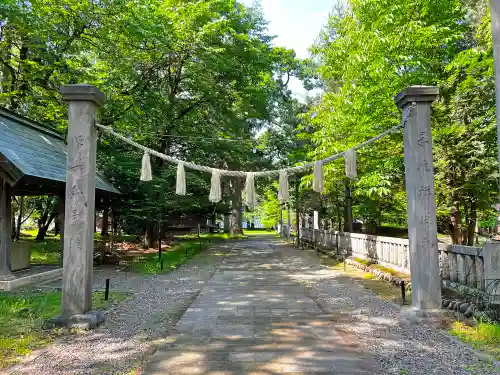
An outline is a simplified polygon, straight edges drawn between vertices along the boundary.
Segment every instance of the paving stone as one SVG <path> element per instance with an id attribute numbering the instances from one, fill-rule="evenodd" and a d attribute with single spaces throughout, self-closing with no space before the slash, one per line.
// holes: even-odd
<path id="1" fill-rule="evenodd" d="M 219 372 L 235 374 L 279 374 L 288 372 L 303 373 L 311 372 L 334 373 L 361 373 L 357 365 L 354 349 L 348 347 L 332 324 L 331 315 L 323 313 L 298 282 L 291 278 L 288 262 L 292 262 L 286 253 L 269 246 L 265 241 L 247 241 L 241 246 L 236 246 L 223 261 L 220 267 L 206 284 L 198 297 L 177 324 L 175 340 L 149 360 L 144 373 L 149 375 L 172 374 L 215 374 Z"/>

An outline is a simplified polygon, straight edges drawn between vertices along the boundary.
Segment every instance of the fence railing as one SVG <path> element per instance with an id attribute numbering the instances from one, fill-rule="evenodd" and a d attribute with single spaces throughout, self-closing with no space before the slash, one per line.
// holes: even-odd
<path id="1" fill-rule="evenodd" d="M 440 270 L 442 279 L 460 283 L 481 290 L 485 290 L 484 262 L 483 253 L 483 249 L 479 247 L 472 247 L 460 245 L 452 245 L 438 244 Z"/>
<path id="2" fill-rule="evenodd" d="M 410 274 L 410 264 L 409 243 L 408 239 L 403 239 L 388 237 L 354 233 L 341 232 L 330 230 L 315 230 L 308 228 L 300 228 L 300 237 L 302 241 L 321 248 L 336 252 L 339 257 L 346 251 L 349 256 L 365 259 L 394 269 L 401 272 Z M 442 279 L 455 282 L 484 291 L 486 287 L 483 252 L 483 248 L 458 245 L 446 245 L 440 243 L 438 247 L 440 272 Z"/>

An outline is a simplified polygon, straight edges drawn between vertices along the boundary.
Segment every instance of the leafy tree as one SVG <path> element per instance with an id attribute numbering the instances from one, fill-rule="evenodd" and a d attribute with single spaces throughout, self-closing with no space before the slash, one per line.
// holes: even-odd
<path id="1" fill-rule="evenodd" d="M 313 58 L 326 91 L 320 103 L 311 109 L 309 119 L 314 132 L 309 136 L 315 147 L 308 157 L 320 159 L 351 147 L 397 124 L 402 116 L 394 110 L 393 95 L 410 85 L 417 84 L 440 85 L 442 94 L 441 100 L 435 107 L 433 121 L 437 197 L 441 222 L 449 222 L 441 229 L 449 230 L 452 216 L 458 229 L 463 224 L 469 228 L 469 234 L 458 238 L 456 228 L 451 231 L 453 241 L 471 243 L 474 226 L 478 210 L 488 210 L 496 195 L 492 193 L 496 176 L 494 120 L 494 95 L 489 18 L 486 1 L 461 2 L 456 0 L 395 2 L 368 0 L 350 0 L 334 11 L 319 41 L 313 48 Z M 359 180 L 353 183 L 354 214 L 373 228 L 384 223 L 404 226 L 406 219 L 406 199 L 404 193 L 404 173 L 402 135 L 392 135 L 358 152 Z M 338 197 L 343 189 L 343 162 L 339 161 L 326 166 L 327 190 Z M 450 216 L 451 207 L 456 214 Z"/>
<path id="2" fill-rule="evenodd" d="M 473 245 L 475 228 L 479 211 L 491 211 L 491 207 L 497 200 L 498 179 L 497 142 L 495 107 L 495 84 L 493 68 L 493 59 L 490 16 L 485 2 L 477 2 L 469 13 L 469 30 L 464 39 L 464 43 L 468 48 L 458 53 L 446 68 L 448 77 L 442 84 L 442 93 L 443 101 L 438 114 L 440 126 L 435 136 L 436 163 L 437 171 L 436 178 L 438 189 L 438 208 L 442 217 L 447 217 L 448 230 L 454 243 Z"/>
<path id="3" fill-rule="evenodd" d="M 191 2 L 180 0 L 107 0 L 102 2 L 63 0 L 48 2 L 35 0 L 28 4 L 8 0 L 0 5 L 0 55 L 2 85 L 0 104 L 30 117 L 48 122 L 65 133 L 66 106 L 59 97 L 58 91 L 60 84 L 86 82 L 94 84 L 107 94 L 108 100 L 101 112 L 101 122 L 160 152 L 203 164 L 221 168 L 256 170 L 270 164 L 261 151 L 253 152 L 256 145 L 254 135 L 261 129 L 276 121 L 292 95 L 287 88 L 289 77 L 302 75 L 302 66 L 292 51 L 273 45 L 260 9 L 246 7 L 234 0 L 212 0 Z M 207 201 L 210 176 L 188 172 L 188 197 L 174 196 L 175 169 L 166 165 L 162 160 L 153 160 L 154 182 L 146 184 L 137 181 L 141 154 L 106 136 L 101 136 L 99 142 L 98 167 L 124 194 L 113 201 L 113 211 L 123 225 L 131 231 L 147 231 L 149 246 L 154 244 L 160 221 L 166 223 L 167 218 L 189 215 L 211 216 L 215 213 L 228 211 L 223 204 L 216 207 Z M 227 194 L 238 197 L 241 181 L 226 181 L 232 187 Z M 240 212 L 239 207 L 234 207 L 232 213 Z"/>

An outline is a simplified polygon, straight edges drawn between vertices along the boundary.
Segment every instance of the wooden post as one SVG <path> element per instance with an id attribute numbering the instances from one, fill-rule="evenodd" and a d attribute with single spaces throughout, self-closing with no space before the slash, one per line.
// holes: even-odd
<path id="1" fill-rule="evenodd" d="M 198 222 L 197 229 L 197 236 L 199 244 L 199 245 L 200 251 L 202 247 L 201 240 L 201 235 L 200 237 L 201 227 L 199 223 Z"/>
<path id="2" fill-rule="evenodd" d="M 105 100 L 104 94 L 92 85 L 78 84 L 76 85 L 65 85 L 61 87 L 61 92 L 65 100 L 69 102 L 68 117 L 66 196 L 64 248 L 64 260 L 62 291 L 62 314 L 66 317 L 77 314 L 84 314 L 92 309 L 92 283 L 95 198 L 97 131 L 95 125 L 98 110 Z"/>
<path id="3" fill-rule="evenodd" d="M 398 107 L 403 110 L 403 116 L 407 116 L 411 112 L 404 129 L 404 154 L 408 219 L 408 226 L 412 291 L 412 308 L 416 311 L 421 312 L 421 317 L 425 312 L 438 311 L 441 307 L 441 281 L 439 273 L 436 210 L 434 187 L 434 172 L 432 150 L 431 115 L 431 105 L 438 95 L 438 87 L 412 86 L 401 92 L 394 98 Z"/>
<path id="4" fill-rule="evenodd" d="M 108 279 L 107 277 L 105 280 L 105 301 L 107 301 L 109 297 L 110 281 L 109 277 Z"/>
<path id="5" fill-rule="evenodd" d="M 162 238 L 161 225 L 159 222 L 158 231 L 158 253 L 159 261 L 162 262 Z"/>
<path id="6" fill-rule="evenodd" d="M 14 278 L 11 272 L 11 251 L 12 247 L 11 230 L 11 198 L 10 185 L 0 177 L 0 280 L 10 280 Z"/>

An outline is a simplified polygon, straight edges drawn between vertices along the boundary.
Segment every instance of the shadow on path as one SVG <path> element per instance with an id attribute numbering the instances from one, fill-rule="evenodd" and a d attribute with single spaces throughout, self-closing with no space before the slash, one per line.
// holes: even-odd
<path id="1" fill-rule="evenodd" d="M 368 355 L 351 342 L 346 342 L 336 330 L 330 314 L 326 314 L 306 292 L 299 282 L 289 276 L 295 271 L 306 271 L 307 266 L 297 268 L 287 252 L 274 247 L 268 236 L 238 243 L 224 260 L 219 268 L 203 289 L 198 297 L 178 322 L 173 333 L 166 340 L 166 345 L 149 358 L 144 374 L 247 374 L 320 373 L 343 374 L 373 374 L 373 363 Z"/>

